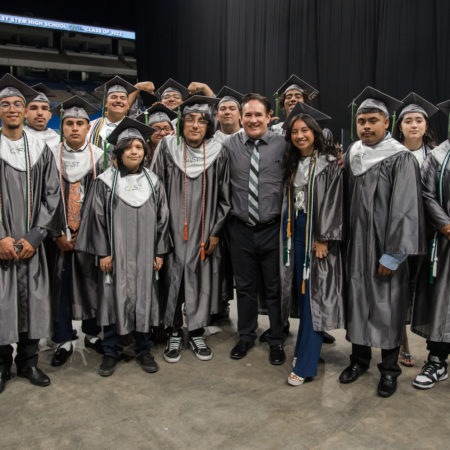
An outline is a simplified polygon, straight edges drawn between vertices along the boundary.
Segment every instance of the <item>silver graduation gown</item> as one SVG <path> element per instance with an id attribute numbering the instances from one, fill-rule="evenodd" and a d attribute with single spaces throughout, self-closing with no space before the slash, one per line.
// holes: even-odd
<path id="1" fill-rule="evenodd" d="M 222 296 L 222 274 L 221 247 L 218 245 L 213 253 L 202 261 L 201 253 L 203 173 L 191 175 L 188 170 L 186 180 L 188 240 L 184 241 L 184 212 L 185 184 L 184 169 L 180 167 L 184 152 L 184 141 L 180 137 L 180 145 L 177 147 L 176 136 L 166 136 L 160 143 L 154 158 L 153 170 L 163 181 L 166 188 L 170 213 L 170 231 L 174 247 L 166 262 L 163 275 L 167 303 L 164 322 L 168 326 L 172 327 L 177 303 L 180 295 L 184 298 L 189 331 L 206 326 L 210 315 L 220 312 Z M 207 155 L 215 153 L 209 160 L 207 156 L 204 243 L 211 236 L 221 236 L 230 208 L 228 159 L 223 146 L 212 138 L 205 142 Z M 179 152 L 178 166 L 175 160 L 177 152 Z M 185 290 L 181 292 L 182 282 Z"/>
<path id="2" fill-rule="evenodd" d="M 10 344 L 19 341 L 19 333 L 24 332 L 31 339 L 47 338 L 51 333 L 51 308 L 49 278 L 46 256 L 42 242 L 32 257 L 17 263 L 12 260 L 0 261 L 0 345 Z M 50 149 L 44 142 L 26 133 L 30 150 L 32 195 L 33 200 L 30 229 L 38 227 L 51 232 L 58 231 L 59 225 L 60 189 L 55 161 Z M 3 150 L 0 154 L 0 183 L 1 205 L 0 238 L 11 237 L 18 240 L 26 235 L 26 168 L 18 165 Z M 0 146 L 4 137 L 0 136 Z M 21 151 L 20 159 L 25 157 Z"/>
<path id="3" fill-rule="evenodd" d="M 95 261 L 95 256 L 82 252 L 74 251 L 69 253 L 72 260 L 72 287 L 71 292 L 72 318 L 77 321 L 95 317 L 97 308 L 97 287 L 101 272 Z M 94 179 L 90 149 L 87 144 L 84 149 L 78 152 L 63 150 L 63 187 L 65 199 L 66 212 L 68 207 L 69 188 L 71 183 L 80 182 L 84 196 L 80 214 L 83 214 L 84 202 L 93 184 Z M 49 264 L 51 285 L 52 304 L 57 319 L 60 300 L 63 266 L 66 252 L 60 251 L 52 239 L 48 239 L 46 247 Z M 91 144 L 94 158 L 95 173 L 98 177 L 103 171 L 103 150 Z M 52 148 L 58 169 L 58 176 L 60 176 L 60 159 L 61 143 Z M 61 219 L 62 227 L 57 236 L 65 232 L 66 226 L 64 213 L 61 208 Z"/>
<path id="4" fill-rule="evenodd" d="M 318 332 L 344 327 L 345 322 L 344 311 L 344 271 L 342 258 L 341 243 L 343 239 L 343 173 L 333 156 L 320 155 L 316 168 L 316 173 L 314 187 L 314 205 L 312 227 L 312 244 L 318 240 L 328 240 L 328 257 L 319 259 L 312 253 L 309 283 L 310 283 L 310 300 L 313 329 Z M 291 189 L 291 227 L 292 245 L 288 251 L 289 256 L 287 264 L 285 251 L 288 204 L 288 190 L 286 184 L 284 188 L 280 238 L 280 268 L 282 321 L 286 324 L 288 316 L 298 317 L 298 302 L 297 295 L 302 286 L 297 286 L 294 264 L 295 259 L 293 242 L 295 218 L 294 207 L 294 189 Z"/>
<path id="5" fill-rule="evenodd" d="M 111 255 L 110 239 L 112 231 L 114 247 L 112 283 L 108 284 L 108 277 L 102 273 L 102 281 L 99 285 L 99 294 L 97 316 L 97 323 L 102 326 L 116 324 L 118 334 L 127 334 L 133 331 L 149 332 L 151 327 L 160 325 L 160 310 L 158 300 L 158 285 L 153 268 L 153 263 L 156 256 L 166 254 L 169 250 L 168 227 L 168 210 L 164 186 L 154 173 L 149 172 L 155 191 L 155 200 L 144 172 L 145 168 L 137 174 L 119 175 L 116 192 L 113 203 L 113 232 L 111 228 L 111 188 L 114 169 L 109 168 L 97 178 L 85 202 L 84 213 L 76 245 L 76 250 L 96 255 L 100 258 Z"/>
<path id="6" fill-rule="evenodd" d="M 437 231 L 437 242 L 438 256 L 437 275 L 433 284 L 429 284 L 431 269 L 430 257 L 423 267 L 419 281 L 413 311 L 411 330 L 416 333 L 432 341 L 450 343 L 450 241 L 443 234 L 438 231 L 440 227 L 450 224 L 450 164 L 448 164 L 443 175 L 443 206 L 439 204 L 438 184 L 439 176 L 442 164 L 447 153 L 450 149 L 450 141 L 446 140 L 428 155 L 422 167 L 422 186 L 427 222 L 433 232 Z"/>
<path id="7" fill-rule="evenodd" d="M 386 349 L 394 348 L 400 345 L 409 301 L 408 274 L 408 264 L 404 261 L 391 276 L 383 277 L 378 275 L 379 260 L 383 254 L 396 255 L 417 255 L 426 253 L 425 225 L 421 193 L 419 168 L 416 158 L 402 145 L 390 137 L 372 147 L 365 146 L 358 140 L 344 156 L 345 172 L 345 204 L 347 212 L 346 252 L 345 256 L 346 272 L 346 319 L 347 339 L 352 343 Z M 362 146 L 365 154 L 357 153 Z"/>

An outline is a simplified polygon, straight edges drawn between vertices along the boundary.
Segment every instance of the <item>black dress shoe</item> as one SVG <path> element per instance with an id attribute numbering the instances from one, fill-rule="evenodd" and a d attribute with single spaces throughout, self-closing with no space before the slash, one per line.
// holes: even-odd
<path id="1" fill-rule="evenodd" d="M 336 340 L 335 337 L 326 332 L 322 332 L 323 343 L 326 344 L 331 344 L 335 343 Z"/>
<path id="2" fill-rule="evenodd" d="M 110 376 L 114 373 L 116 365 L 117 365 L 118 361 L 118 359 L 110 355 L 106 354 L 107 355 L 103 355 L 102 362 L 100 366 L 98 371 L 99 375 L 103 376 L 104 377 Z"/>
<path id="3" fill-rule="evenodd" d="M 276 344 L 270 346 L 269 360 L 272 365 L 281 365 L 285 362 L 286 358 L 285 352 L 282 345 L 280 344 Z"/>
<path id="4" fill-rule="evenodd" d="M 339 380 L 341 384 L 347 384 L 351 383 L 355 381 L 363 374 L 368 370 L 368 367 L 363 366 L 358 363 L 354 362 L 352 362 L 348 367 L 344 369 L 344 370 L 339 377 Z"/>
<path id="5" fill-rule="evenodd" d="M 10 369 L 11 368 L 3 368 L 0 372 L 0 393 L 2 393 L 5 388 L 6 382 L 11 378 Z"/>
<path id="6" fill-rule="evenodd" d="M 238 342 L 233 348 L 231 351 L 230 355 L 231 359 L 241 359 L 246 356 L 247 353 L 249 349 L 250 349 L 254 346 L 254 342 L 252 341 L 245 341 L 241 339 Z"/>
<path id="7" fill-rule="evenodd" d="M 71 344 L 70 350 L 66 350 L 65 348 L 58 346 L 52 357 L 51 364 L 52 366 L 56 367 L 65 364 L 73 352 L 73 347 Z"/>
<path id="8" fill-rule="evenodd" d="M 20 377 L 26 378 L 34 385 L 44 387 L 50 385 L 50 378 L 40 369 L 36 366 L 31 366 L 21 370 L 18 369 L 17 375 Z"/>
<path id="9" fill-rule="evenodd" d="M 97 353 L 101 354 L 105 353 L 104 352 L 102 344 L 102 340 L 99 338 L 93 343 L 91 343 L 85 336 L 84 341 L 84 343 L 86 348 L 90 348 L 96 351 Z"/>
<path id="10" fill-rule="evenodd" d="M 389 397 L 393 394 L 394 394 L 397 388 L 397 377 L 390 375 L 382 375 L 379 382 L 378 387 L 378 395 L 381 397 L 385 398 Z"/>

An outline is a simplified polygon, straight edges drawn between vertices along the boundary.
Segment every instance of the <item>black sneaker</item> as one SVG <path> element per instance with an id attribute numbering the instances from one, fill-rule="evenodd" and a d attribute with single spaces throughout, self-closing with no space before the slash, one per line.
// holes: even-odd
<path id="1" fill-rule="evenodd" d="M 116 365 L 117 365 L 118 361 L 119 360 L 110 355 L 103 355 L 102 362 L 100 366 L 98 371 L 99 375 L 103 376 L 104 377 L 110 376 L 114 373 Z"/>
<path id="2" fill-rule="evenodd" d="M 436 356 L 430 355 L 428 360 L 422 368 L 421 372 L 417 375 L 412 384 L 415 388 L 424 390 L 433 388 L 436 382 L 446 380 L 448 377 L 447 366 L 446 362 L 441 360 Z"/>
<path id="3" fill-rule="evenodd" d="M 181 350 L 183 343 L 183 336 L 177 336 L 169 335 L 163 357 L 167 362 L 171 363 L 175 363 L 179 361 L 181 357 Z"/>
<path id="4" fill-rule="evenodd" d="M 189 337 L 189 344 L 197 358 L 203 361 L 207 361 L 212 359 L 212 352 L 210 348 L 206 344 L 205 340 L 203 336 L 198 336 L 194 337 Z"/>
<path id="5" fill-rule="evenodd" d="M 149 351 L 145 353 L 142 355 L 136 357 L 136 360 L 145 372 L 152 373 L 157 372 L 158 370 L 158 366 L 153 356 L 149 349 Z"/>

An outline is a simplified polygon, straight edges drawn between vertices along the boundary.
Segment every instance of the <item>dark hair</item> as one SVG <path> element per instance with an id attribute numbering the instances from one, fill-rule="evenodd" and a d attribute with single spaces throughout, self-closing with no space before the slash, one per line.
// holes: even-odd
<path id="1" fill-rule="evenodd" d="M 317 122 L 309 115 L 301 113 L 293 117 L 288 126 L 285 137 L 286 143 L 284 158 L 284 163 L 286 171 L 285 176 L 285 180 L 289 181 L 293 179 L 297 170 L 301 154 L 299 150 L 292 144 L 291 136 L 294 123 L 299 120 L 304 121 L 308 128 L 312 130 L 314 135 L 314 148 L 318 150 L 321 155 L 329 155 L 337 157 L 338 151 L 335 147 L 326 142 L 321 129 Z"/>
<path id="2" fill-rule="evenodd" d="M 215 132 L 215 127 L 214 122 L 210 114 L 201 113 L 202 118 L 207 120 L 208 122 L 206 132 L 204 139 L 205 140 L 212 138 Z M 180 120 L 180 135 L 185 139 L 184 132 L 185 116 L 183 115 Z"/>
<path id="3" fill-rule="evenodd" d="M 123 167 L 122 156 L 125 150 L 127 150 L 135 139 L 139 139 L 143 143 L 144 151 L 144 155 L 142 160 L 140 164 L 141 169 L 147 156 L 151 156 L 152 151 L 150 149 L 149 145 L 145 142 L 138 138 L 131 138 L 129 139 L 120 141 L 114 148 L 112 153 L 113 153 L 114 158 L 117 162 L 119 167 Z"/>
<path id="4" fill-rule="evenodd" d="M 427 117 L 421 113 L 425 120 L 427 125 L 427 128 L 423 137 L 423 144 L 427 147 L 433 149 L 436 145 L 436 140 L 434 132 L 428 117 Z M 400 129 L 400 126 L 406 114 L 405 114 L 395 123 L 394 128 L 392 135 L 393 138 L 402 143 L 404 143 L 404 136 Z"/>
<path id="5" fill-rule="evenodd" d="M 244 106 L 244 105 L 253 100 L 259 101 L 259 102 L 263 104 L 267 115 L 269 114 L 271 110 L 271 106 L 270 102 L 267 97 L 261 95 L 257 93 L 249 93 L 244 95 L 242 99 L 241 110 L 241 112 Z"/>
<path id="6" fill-rule="evenodd" d="M 286 113 L 284 106 L 284 105 L 286 98 L 287 92 L 285 91 L 282 95 L 278 97 L 278 105 L 280 109 Z M 312 106 L 312 102 L 308 95 L 304 92 L 302 90 L 303 101 L 306 105 L 311 106 Z M 291 90 L 295 90 L 294 89 L 291 89 Z M 299 89 L 295 89 L 296 90 L 298 90 Z"/>

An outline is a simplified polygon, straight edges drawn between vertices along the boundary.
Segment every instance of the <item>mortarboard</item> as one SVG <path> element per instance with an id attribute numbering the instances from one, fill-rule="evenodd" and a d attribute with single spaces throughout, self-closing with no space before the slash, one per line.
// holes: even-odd
<path id="1" fill-rule="evenodd" d="M 179 106 L 183 116 L 190 113 L 201 113 L 211 115 L 211 106 L 217 104 L 219 101 L 219 99 L 214 97 L 210 97 L 198 95 L 193 95 L 187 99 L 181 104 Z"/>
<path id="2" fill-rule="evenodd" d="M 448 139 L 450 139 L 450 100 L 447 100 L 438 104 L 437 103 L 437 107 L 447 116 L 448 120 Z"/>
<path id="3" fill-rule="evenodd" d="M 303 114 L 308 115 L 318 122 L 331 119 L 331 117 L 304 103 L 297 102 L 293 109 L 286 119 L 283 125 L 283 129 L 287 129 L 289 126 L 293 118 L 299 114 Z"/>
<path id="4" fill-rule="evenodd" d="M 398 116 L 400 118 L 404 116 L 405 114 L 410 113 L 418 112 L 422 113 L 426 117 L 430 117 L 435 114 L 438 110 L 438 108 L 417 94 L 412 92 L 402 100 L 403 104 L 402 108 Z"/>
<path id="5" fill-rule="evenodd" d="M 146 125 L 139 121 L 132 119 L 128 117 L 125 117 L 109 136 L 107 139 L 108 142 L 113 145 L 117 145 L 120 141 L 124 140 L 133 139 L 139 139 L 145 142 L 152 134 L 154 130 L 150 127 Z"/>
<path id="6" fill-rule="evenodd" d="M 114 77 L 95 89 L 95 92 L 101 92 L 105 97 L 114 92 L 124 92 L 127 96 L 138 89 L 136 87 L 119 76 Z"/>
<path id="7" fill-rule="evenodd" d="M 13 76 L 7 73 L 0 80 L 0 100 L 4 99 L 3 98 L 16 96 L 22 98 L 26 104 L 39 94 L 38 92 L 27 85 Z"/>
<path id="8" fill-rule="evenodd" d="M 165 93 L 170 92 L 177 92 L 181 94 L 182 100 L 185 100 L 189 95 L 189 91 L 186 87 L 174 80 L 170 78 L 160 86 L 155 92 L 156 96 L 158 97 L 160 101 Z"/>
<path id="9" fill-rule="evenodd" d="M 217 95 L 217 98 L 221 100 L 217 103 L 220 104 L 224 102 L 231 101 L 237 102 L 240 107 L 242 100 L 243 94 L 227 86 L 224 86 Z"/>
<path id="10" fill-rule="evenodd" d="M 90 120 L 89 116 L 97 112 L 98 108 L 89 103 L 79 96 L 76 95 L 69 98 L 61 103 L 55 107 L 50 110 L 54 114 L 60 115 L 61 121 L 68 117 L 73 118 L 80 118 Z"/>
<path id="11" fill-rule="evenodd" d="M 319 91 L 315 88 L 304 81 L 294 74 L 292 74 L 277 90 L 274 95 L 278 96 L 290 90 L 298 90 L 305 94 L 311 100 L 318 95 Z"/>
<path id="12" fill-rule="evenodd" d="M 377 109 L 384 113 L 388 117 L 392 114 L 402 106 L 402 102 L 372 87 L 367 86 L 352 102 L 349 107 L 356 105 L 357 106 L 356 115 L 362 109 L 370 108 L 371 109 Z"/>
<path id="13" fill-rule="evenodd" d="M 155 123 L 162 122 L 169 122 L 171 125 L 171 121 L 177 117 L 177 114 L 172 110 L 168 108 L 164 105 L 160 103 L 158 103 L 147 109 L 144 113 L 141 114 L 135 119 L 147 125 L 151 125 Z"/>
<path id="14" fill-rule="evenodd" d="M 30 87 L 38 92 L 38 95 L 31 101 L 36 102 L 41 102 L 50 104 L 49 96 L 50 97 L 56 97 L 52 90 L 51 90 L 46 86 L 42 83 L 38 83 Z"/>

